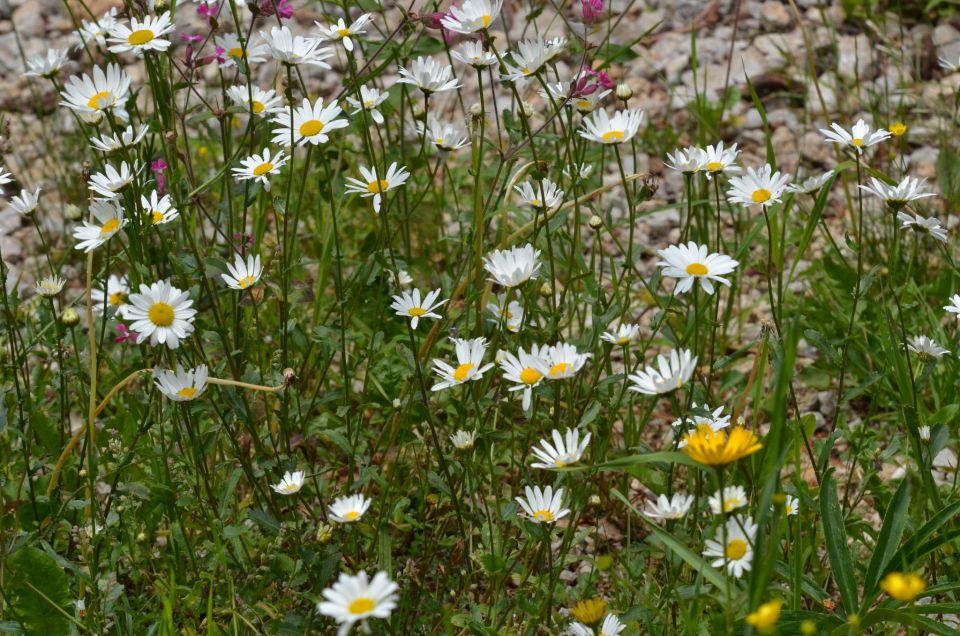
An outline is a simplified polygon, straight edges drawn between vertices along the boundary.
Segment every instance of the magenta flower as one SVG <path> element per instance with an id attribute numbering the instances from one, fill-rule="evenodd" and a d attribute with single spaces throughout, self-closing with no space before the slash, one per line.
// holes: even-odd
<path id="1" fill-rule="evenodd" d="M 259 6 L 260 13 L 265 16 L 271 16 L 276 13 L 281 19 L 290 19 L 294 13 L 294 9 L 291 0 L 261 0 Z"/>
<path id="2" fill-rule="evenodd" d="M 582 14 L 583 21 L 586 23 L 593 23 L 602 17 L 604 6 L 603 0 L 581 0 Z"/>
<path id="3" fill-rule="evenodd" d="M 602 71 L 596 71 L 585 65 L 583 67 L 583 72 L 585 73 L 606 89 L 612 89 L 615 87 L 615 83 L 609 78 L 608 74 Z"/>
<path id="4" fill-rule="evenodd" d="M 164 172 L 167 167 L 166 162 L 161 158 L 151 162 L 151 171 L 154 172 L 157 185 L 157 189 L 160 194 L 165 193 L 165 179 Z"/>
<path id="5" fill-rule="evenodd" d="M 116 327 L 119 335 L 115 337 L 114 342 L 118 344 L 131 343 L 136 343 L 138 338 L 138 334 L 129 330 L 123 323 L 118 323 Z"/>
<path id="6" fill-rule="evenodd" d="M 218 5 L 214 3 L 201 2 L 197 10 L 198 14 L 202 16 L 209 25 L 211 19 L 216 17 L 218 10 Z"/>

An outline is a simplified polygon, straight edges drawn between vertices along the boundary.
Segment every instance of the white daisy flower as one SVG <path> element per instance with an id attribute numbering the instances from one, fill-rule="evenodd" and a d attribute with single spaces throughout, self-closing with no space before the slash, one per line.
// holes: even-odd
<path id="1" fill-rule="evenodd" d="M 571 636 L 617 636 L 626 629 L 626 625 L 619 620 L 618 617 L 612 614 L 607 614 L 603 620 L 599 627 L 599 631 L 595 633 L 592 629 L 587 626 L 575 621 L 570 625 L 569 632 Z"/>
<path id="2" fill-rule="evenodd" d="M 957 70 L 960 66 L 960 59 L 952 60 L 942 56 L 938 58 L 939 65 L 944 69 L 952 72 Z"/>
<path id="3" fill-rule="evenodd" d="M 109 51 L 115 53 L 132 52 L 140 56 L 146 51 L 164 52 L 170 47 L 171 42 L 163 37 L 174 30 L 173 21 L 169 12 L 156 16 L 146 16 L 142 19 L 132 16 L 129 26 L 119 22 L 114 24 L 110 31 L 110 36 L 107 41 L 111 44 Z"/>
<path id="4" fill-rule="evenodd" d="M 686 148 L 678 148 L 672 154 L 668 152 L 666 166 L 671 169 L 686 175 L 694 174 L 705 168 L 706 154 L 703 149 L 693 146 L 689 146 Z"/>
<path id="5" fill-rule="evenodd" d="M 322 24 L 318 22 L 314 23 L 319 30 L 318 39 L 322 41 L 341 41 L 347 51 L 353 51 L 354 45 L 352 38 L 364 33 L 364 28 L 371 18 L 371 14 L 365 13 L 358 17 L 354 22 L 347 26 L 343 18 L 339 19 L 337 24 L 328 26 Z"/>
<path id="6" fill-rule="evenodd" d="M 369 87 L 364 85 L 360 87 L 360 98 L 359 100 L 349 96 L 345 98 L 349 105 L 354 109 L 351 114 L 356 115 L 363 111 L 368 111 L 375 124 L 382 125 L 385 121 L 383 116 L 378 109 L 381 104 L 389 98 L 389 91 L 382 91 L 375 87 Z"/>
<path id="7" fill-rule="evenodd" d="M 177 402 L 189 401 L 198 398 L 204 391 L 207 385 L 208 371 L 206 366 L 202 364 L 193 369 L 185 370 L 181 365 L 177 365 L 176 371 L 160 369 L 155 369 L 153 373 L 156 386 L 166 397 Z"/>
<path id="8" fill-rule="evenodd" d="M 738 578 L 742 577 L 743 573 L 751 570 L 753 555 L 753 542 L 756 534 L 757 526 L 752 519 L 741 515 L 727 518 L 727 522 L 718 529 L 714 539 L 705 541 L 704 556 L 714 558 L 711 564 L 715 567 L 726 567 L 728 574 Z"/>
<path id="9" fill-rule="evenodd" d="M 741 486 L 728 486 L 723 489 L 722 493 L 718 491 L 708 498 L 709 505 L 713 514 L 728 513 L 732 511 L 745 506 L 749 503 L 745 489 Z"/>
<path id="10" fill-rule="evenodd" d="M 458 430 L 449 436 L 450 441 L 456 450 L 461 451 L 467 451 L 472 449 L 475 443 L 476 437 L 476 433 L 473 431 Z"/>
<path id="11" fill-rule="evenodd" d="M 531 451 L 539 461 L 532 463 L 530 467 L 551 470 L 565 467 L 579 462 L 589 444 L 591 437 L 591 433 L 587 432 L 581 441 L 579 429 L 566 429 L 565 435 L 555 428 L 551 433 L 553 444 L 547 439 L 540 439 L 540 446 L 533 446 Z"/>
<path id="12" fill-rule="evenodd" d="M 452 123 L 440 122 L 434 115 L 430 114 L 427 119 L 427 125 L 425 129 L 423 122 L 417 122 L 417 131 L 421 136 L 425 136 L 439 151 L 451 151 L 459 149 L 469 143 L 469 137 L 466 131 L 462 128 Z"/>
<path id="13" fill-rule="evenodd" d="M 39 199 L 41 188 L 37 187 L 34 192 L 24 189 L 21 190 L 19 196 L 12 196 L 10 203 L 9 208 L 22 215 L 28 216 L 34 213 L 39 203 Z"/>
<path id="14" fill-rule="evenodd" d="M 341 573 L 337 582 L 323 591 L 324 601 L 317 603 L 317 611 L 321 614 L 332 618 L 340 624 L 337 636 L 346 636 L 355 623 L 370 618 L 387 619 L 396 607 L 398 587 L 385 572 L 378 572 L 371 581 L 365 571 L 355 575 Z"/>
<path id="15" fill-rule="evenodd" d="M 578 131 L 581 136 L 591 141 L 603 144 L 618 144 L 628 142 L 637 132 L 644 119 L 643 111 L 629 109 L 615 112 L 612 118 L 608 115 L 606 111 L 601 109 L 596 111 L 583 120 L 582 129 Z"/>
<path id="16" fill-rule="evenodd" d="M 955 315 L 960 320 L 960 294 L 955 294 L 950 297 L 948 305 L 943 306 L 943 308 L 947 313 L 951 313 Z"/>
<path id="17" fill-rule="evenodd" d="M 527 517 L 536 524 L 551 524 L 571 513 L 569 509 L 562 508 L 563 488 L 558 488 L 555 492 L 551 485 L 542 490 L 538 487 L 527 487 L 525 489 L 525 497 L 517 496 L 516 500 Z"/>
<path id="18" fill-rule="evenodd" d="M 260 255 L 247 255 L 245 260 L 241 254 L 236 254 L 233 265 L 227 261 L 226 266 L 230 274 L 221 273 L 221 277 L 230 288 L 237 290 L 244 290 L 249 288 L 258 282 L 263 272 Z"/>
<path id="19" fill-rule="evenodd" d="M 689 291 L 697 280 L 705 292 L 712 295 L 714 291 L 713 281 L 729 287 L 730 283 L 724 276 L 731 273 L 738 265 L 738 261 L 720 253 L 710 253 L 707 245 L 699 245 L 691 241 L 684 245 L 671 246 L 657 252 L 663 260 L 656 265 L 663 268 L 662 272 L 664 276 L 678 279 L 673 294 L 678 295 Z"/>
<path id="20" fill-rule="evenodd" d="M 122 313 L 123 317 L 131 322 L 130 329 L 138 334 L 138 342 L 150 341 L 151 346 L 166 344 L 171 349 L 177 349 L 181 340 L 193 333 L 196 310 L 192 308 L 193 302 L 190 298 L 188 291 L 182 291 L 172 285 L 167 281 L 158 281 L 149 286 L 140 284 L 140 293 L 130 294 Z"/>
<path id="21" fill-rule="evenodd" d="M 285 495 L 293 495 L 301 489 L 304 483 L 305 471 L 293 471 L 295 472 L 286 471 L 283 476 L 280 482 L 276 484 L 271 484 L 271 489 L 280 494 Z"/>
<path id="22" fill-rule="evenodd" d="M 814 175 L 809 177 L 798 183 L 786 186 L 786 191 L 798 194 L 817 194 L 835 173 L 831 170 L 819 175 Z"/>
<path id="23" fill-rule="evenodd" d="M 938 359 L 946 355 L 950 355 L 950 351 L 940 346 L 934 341 L 928 337 L 920 335 L 911 337 L 906 344 L 908 350 L 916 354 L 923 360 L 933 360 Z"/>
<path id="24" fill-rule="evenodd" d="M 123 107 L 129 96 L 130 78 L 119 65 L 110 63 L 105 71 L 99 67 L 93 67 L 92 75 L 72 76 L 67 82 L 61 95 L 61 105 L 68 107 L 90 122 L 98 122 L 105 111 L 112 111 L 119 119 L 126 121 L 128 116 Z"/>
<path id="25" fill-rule="evenodd" d="M 0 195 L 4 192 L 3 186 L 7 185 L 13 181 L 11 173 L 5 171 L 4 167 L 0 165 Z"/>
<path id="26" fill-rule="evenodd" d="M 858 154 L 862 153 L 864 149 L 881 142 L 890 137 L 890 133 L 882 128 L 872 131 L 870 127 L 863 119 L 859 119 L 849 133 L 837 123 L 831 123 L 830 129 L 819 129 L 826 138 L 827 142 L 837 143 L 855 149 Z"/>
<path id="27" fill-rule="evenodd" d="M 786 495 L 784 503 L 784 514 L 787 516 L 796 516 L 799 511 L 799 503 L 797 498 L 790 495 Z"/>
<path id="28" fill-rule="evenodd" d="M 336 119 L 343 110 L 333 101 L 324 107 L 322 97 L 312 104 L 305 97 L 301 106 L 294 109 L 292 105 L 286 110 L 277 112 L 271 121 L 279 127 L 273 130 L 273 142 L 284 146 L 327 143 L 329 139 L 328 134 L 334 130 L 346 127 L 349 123 L 344 119 Z"/>
<path id="29" fill-rule="evenodd" d="M 98 314 L 105 309 L 111 314 L 115 311 L 120 310 L 126 303 L 126 299 L 129 292 L 129 288 L 127 280 L 125 276 L 119 276 L 112 274 L 108 277 L 104 290 L 98 287 L 91 288 L 91 302 L 93 312 Z"/>
<path id="30" fill-rule="evenodd" d="M 671 350 L 669 358 L 661 354 L 657 358 L 658 368 L 648 366 L 637 373 L 629 375 L 628 379 L 633 383 L 628 389 L 647 395 L 665 394 L 682 387 L 690 380 L 696 368 L 697 356 L 692 356 L 689 350 Z"/>
<path id="31" fill-rule="evenodd" d="M 27 61 L 27 70 L 23 75 L 29 77 L 41 77 L 50 78 L 56 76 L 67 61 L 69 49 L 60 49 L 50 48 L 43 54 L 35 56 Z"/>
<path id="32" fill-rule="evenodd" d="M 897 220 L 901 222 L 901 229 L 911 229 L 920 234 L 927 234 L 940 241 L 946 243 L 948 238 L 947 233 L 947 229 L 941 225 L 939 219 L 932 217 L 927 218 L 917 214 L 910 215 L 901 211 L 897 213 Z"/>
<path id="33" fill-rule="evenodd" d="M 112 165 L 106 165 L 104 172 L 92 174 L 88 183 L 89 188 L 104 198 L 111 199 L 118 197 L 121 190 L 132 182 L 134 175 L 126 161 L 121 163 L 119 170 Z"/>
<path id="34" fill-rule="evenodd" d="M 277 96 L 273 89 L 263 90 L 255 86 L 237 85 L 229 88 L 226 92 L 231 101 L 258 116 L 263 117 L 283 111 L 281 97 Z M 287 120 L 289 124 L 289 115 Z"/>
<path id="35" fill-rule="evenodd" d="M 93 148 L 102 152 L 108 153 L 127 148 L 132 148 L 138 144 L 145 136 L 149 130 L 148 125 L 140 125 L 135 131 L 134 126 L 130 125 L 118 134 L 106 134 L 100 137 L 92 137 L 90 141 Z"/>
<path id="36" fill-rule="evenodd" d="M 663 494 L 659 495 L 656 501 L 648 502 L 644 514 L 649 517 L 668 520 L 675 520 L 682 519 L 688 512 L 694 501 L 693 495 L 685 495 L 681 493 L 675 493 L 669 499 Z"/>
<path id="37" fill-rule="evenodd" d="M 389 282 L 393 285 L 399 283 L 399 287 L 405 288 L 409 287 L 413 284 L 413 279 L 409 272 L 401 269 L 394 275 L 389 276 Z"/>
<path id="38" fill-rule="evenodd" d="M 73 236 L 78 242 L 75 248 L 88 252 L 101 246 L 121 229 L 126 223 L 123 212 L 118 203 L 112 200 L 96 199 L 91 203 L 90 210 L 97 222 L 84 221 L 83 225 L 74 229 Z"/>
<path id="39" fill-rule="evenodd" d="M 359 167 L 363 179 L 348 177 L 345 192 L 350 193 L 358 193 L 363 198 L 373 197 L 373 206 L 376 213 L 380 213 L 381 207 L 382 194 L 388 191 L 403 185 L 410 175 L 404 166 L 397 169 L 397 163 L 393 162 L 388 168 L 384 178 L 378 178 L 375 168 L 370 170 L 364 166 Z"/>
<path id="40" fill-rule="evenodd" d="M 400 295 L 392 296 L 393 302 L 390 308 L 395 310 L 396 315 L 411 318 L 411 328 L 416 329 L 421 318 L 427 318 L 442 319 L 442 315 L 433 312 L 448 301 L 446 300 L 435 302 L 441 293 L 441 289 L 431 291 L 421 300 L 420 290 L 415 288 L 411 291 L 402 291 Z"/>
<path id="41" fill-rule="evenodd" d="M 504 250 L 495 250 L 484 257 L 484 267 L 491 276 L 491 280 L 503 287 L 510 288 L 518 286 L 531 279 L 536 279 L 541 265 L 540 258 L 540 252 L 529 243 L 522 246 L 517 246 Z"/>
<path id="42" fill-rule="evenodd" d="M 678 419 L 671 424 L 681 434 L 681 438 L 677 448 L 683 448 L 687 443 L 685 432 L 708 431 L 715 433 L 730 426 L 730 415 L 723 415 L 724 406 L 712 410 L 705 404 L 700 406 L 695 402 L 691 405 L 692 411 L 703 410 L 708 415 L 701 415 L 694 412 L 688 414 L 684 420 Z"/>
<path id="43" fill-rule="evenodd" d="M 496 55 L 492 52 L 484 49 L 482 42 L 473 40 L 469 40 L 460 44 L 459 48 L 450 51 L 452 57 L 457 60 L 478 69 L 486 68 L 495 64 L 498 62 Z"/>
<path id="44" fill-rule="evenodd" d="M 101 47 L 105 47 L 107 36 L 116 23 L 117 7 L 111 7 L 100 19 L 94 22 L 83 21 L 81 28 L 76 32 L 82 47 L 84 43 L 93 43 Z"/>
<path id="45" fill-rule="evenodd" d="M 271 156 L 270 147 L 264 149 L 262 155 L 255 154 L 241 160 L 241 167 L 231 169 L 237 181 L 253 180 L 261 183 L 266 192 L 270 192 L 271 188 L 269 176 L 279 174 L 279 170 L 289 161 L 282 150 Z"/>
<path id="46" fill-rule="evenodd" d="M 454 76 L 452 66 L 442 64 L 433 58 L 420 56 L 407 68 L 402 66 L 398 69 L 401 77 L 396 82 L 414 85 L 426 94 L 442 92 L 458 88 L 462 86 Z"/>
<path id="47" fill-rule="evenodd" d="M 441 23 L 446 30 L 464 34 L 469 34 L 484 30 L 497 18 L 502 8 L 503 0 L 496 0 L 492 2 L 488 0 L 466 0 L 459 6 L 451 5 L 447 14 L 442 18 Z"/>
<path id="48" fill-rule="evenodd" d="M 564 175 L 573 181 L 582 180 L 586 180 L 592 172 L 593 168 L 591 164 L 582 163 L 582 164 L 573 163 L 564 168 L 562 172 Z"/>
<path id="49" fill-rule="evenodd" d="M 57 296 L 62 290 L 65 284 L 65 280 L 57 275 L 50 275 L 35 283 L 35 290 L 38 295 L 47 298 L 52 298 Z"/>
<path id="50" fill-rule="evenodd" d="M 227 68 L 235 66 L 245 57 L 248 65 L 252 63 L 261 63 L 266 61 L 270 52 L 269 47 L 258 38 L 254 37 L 246 43 L 234 33 L 225 33 L 214 37 L 215 47 L 223 51 L 222 60 L 218 62 L 221 68 Z"/>
<path id="51" fill-rule="evenodd" d="M 588 353 L 579 353 L 574 345 L 567 343 L 559 343 L 549 347 L 546 355 L 547 361 L 550 366 L 547 376 L 548 379 L 564 379 L 572 377 L 583 367 L 592 354 Z"/>
<path id="52" fill-rule="evenodd" d="M 934 481 L 937 486 L 942 486 L 946 485 L 953 486 L 957 480 L 958 458 L 955 452 L 949 448 L 943 448 L 933 459 L 931 473 Z"/>
<path id="53" fill-rule="evenodd" d="M 609 331 L 605 331 L 599 338 L 614 345 L 625 347 L 635 341 L 639 334 L 640 329 L 639 325 L 624 323 L 612 324 Z"/>
<path id="54" fill-rule="evenodd" d="M 735 142 L 732 147 L 725 149 L 722 141 L 715 146 L 710 145 L 703 151 L 702 160 L 702 166 L 709 180 L 714 174 L 721 173 L 737 173 L 741 172 L 741 168 L 735 164 L 739 152 Z"/>
<path id="55" fill-rule="evenodd" d="M 153 191 L 149 199 L 145 196 L 141 196 L 141 205 L 144 213 L 150 217 L 150 221 L 154 225 L 166 224 L 174 220 L 179 216 L 179 212 L 173 205 L 170 195 L 164 195 L 161 197 L 157 191 Z"/>
<path id="56" fill-rule="evenodd" d="M 498 294 L 496 302 L 487 303 L 487 309 L 493 316 L 493 320 L 499 325 L 502 323 L 507 330 L 515 333 L 520 331 L 523 325 L 524 313 L 523 306 L 516 300 L 512 300 L 506 304 L 506 294 Z M 960 308 L 957 313 L 960 314 Z"/>
<path id="57" fill-rule="evenodd" d="M 553 52 L 547 43 L 538 39 L 529 39 L 517 43 L 517 50 L 509 52 L 512 62 L 504 62 L 507 71 L 500 77 L 504 81 L 515 81 L 519 79 L 535 75 L 553 56 Z"/>
<path id="58" fill-rule="evenodd" d="M 518 193 L 525 204 L 534 207 L 548 210 L 552 209 L 561 203 L 563 199 L 564 192 L 554 183 L 550 179 L 544 178 L 541 183 L 533 184 L 526 182 L 514 186 L 514 190 Z"/>
<path id="59" fill-rule="evenodd" d="M 861 185 L 860 188 L 885 202 L 889 206 L 898 210 L 907 204 L 920 199 L 935 196 L 933 192 L 925 192 L 924 188 L 926 180 L 907 176 L 895 186 L 889 185 L 875 178 L 871 178 L 871 185 Z"/>
<path id="60" fill-rule="evenodd" d="M 358 521 L 364 515 L 371 505 L 371 500 L 366 498 L 361 494 L 339 497 L 330 505 L 329 510 L 330 515 L 333 520 L 340 523 L 349 523 Z"/>
<path id="61" fill-rule="evenodd" d="M 301 36 L 294 36 L 289 27 L 285 26 L 280 27 L 274 26 L 269 33 L 260 32 L 261 39 L 275 60 L 288 65 L 307 65 L 330 69 L 330 65 L 323 60 L 333 56 L 333 50 L 328 47 L 321 47 L 322 42 L 314 38 L 309 38 Z"/>
<path id="62" fill-rule="evenodd" d="M 783 175 L 778 171 L 774 173 L 771 164 L 766 164 L 758 171 L 748 166 L 746 175 L 731 178 L 729 183 L 730 187 L 726 194 L 731 202 L 748 206 L 757 205 L 768 207 L 776 203 L 780 203 L 782 195 L 785 191 L 790 179 L 789 175 Z"/>
<path id="63" fill-rule="evenodd" d="M 546 346 L 539 350 L 535 344 L 528 354 L 522 347 L 516 355 L 506 352 L 500 363 L 500 367 L 506 381 L 515 383 L 507 390 L 511 392 L 523 391 L 522 402 L 523 410 L 528 411 L 531 405 L 532 391 L 546 377 L 550 370 L 550 366 L 547 356 L 548 350 Z"/>
<path id="64" fill-rule="evenodd" d="M 433 359 L 435 373 L 440 376 L 441 381 L 432 387 L 432 392 L 463 384 L 469 381 L 480 379 L 485 372 L 494 366 L 494 363 L 482 364 L 487 346 L 486 338 L 480 337 L 471 340 L 451 338 L 454 343 L 458 366 L 456 368 L 439 359 Z"/>

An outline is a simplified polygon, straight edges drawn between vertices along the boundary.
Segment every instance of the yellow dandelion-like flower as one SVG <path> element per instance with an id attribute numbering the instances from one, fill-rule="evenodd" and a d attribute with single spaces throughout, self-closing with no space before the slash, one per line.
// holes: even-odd
<path id="1" fill-rule="evenodd" d="M 749 613 L 746 617 L 746 622 L 750 625 L 762 631 L 768 630 L 773 627 L 779 618 L 782 604 L 781 600 L 773 600 L 762 604 L 753 612 Z"/>
<path id="2" fill-rule="evenodd" d="M 591 624 L 599 621 L 604 615 L 606 607 L 606 601 L 598 597 L 596 598 L 582 600 L 576 603 L 571 610 L 572 615 L 579 621 L 586 624 Z"/>
<path id="3" fill-rule="evenodd" d="M 734 427 L 727 436 L 721 431 L 715 432 L 707 426 L 688 433 L 684 438 L 685 443 L 683 450 L 686 454 L 699 463 L 711 466 L 725 466 L 760 450 L 762 446 L 756 434 L 742 427 Z"/>
<path id="4" fill-rule="evenodd" d="M 907 132 L 908 128 L 903 122 L 897 122 L 890 124 L 888 129 L 891 135 L 895 137 L 899 137 L 903 135 Z"/>
<path id="5" fill-rule="evenodd" d="M 880 583 L 881 589 L 894 599 L 903 602 L 912 601 L 921 593 L 925 590 L 926 584 L 918 575 L 910 573 L 902 573 L 894 572 L 887 575 Z"/>

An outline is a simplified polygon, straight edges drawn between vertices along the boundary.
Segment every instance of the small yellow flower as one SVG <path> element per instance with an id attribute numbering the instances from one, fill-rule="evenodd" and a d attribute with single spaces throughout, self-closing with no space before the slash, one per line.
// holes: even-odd
<path id="1" fill-rule="evenodd" d="M 767 630 L 773 626 L 779 619 L 782 601 L 778 600 L 773 600 L 762 604 L 753 612 L 749 613 L 746 617 L 746 622 L 759 630 Z"/>
<path id="2" fill-rule="evenodd" d="M 918 575 L 910 573 L 903 573 L 893 572 L 884 577 L 880 584 L 881 589 L 894 599 L 903 602 L 912 601 L 926 588 L 926 584 Z"/>
<path id="3" fill-rule="evenodd" d="M 907 131 L 907 126 L 903 122 L 899 122 L 892 123 L 889 127 L 889 131 L 893 136 L 898 137 L 904 135 Z"/>
<path id="4" fill-rule="evenodd" d="M 706 465 L 718 467 L 727 465 L 760 450 L 762 446 L 757 435 L 751 431 L 741 427 L 731 429 L 729 435 L 725 435 L 723 431 L 714 431 L 708 427 L 703 427 L 685 435 L 684 439 L 686 443 L 683 449 L 686 454 L 696 461 Z"/>
<path id="5" fill-rule="evenodd" d="M 808 619 L 801 622 L 800 629 L 801 633 L 805 636 L 812 636 L 817 633 L 817 628 L 816 623 L 812 620 Z"/>
<path id="6" fill-rule="evenodd" d="M 606 601 L 599 597 L 597 598 L 582 600 L 575 604 L 571 611 L 574 617 L 579 621 L 588 625 L 597 622 L 603 617 L 606 606 Z"/>

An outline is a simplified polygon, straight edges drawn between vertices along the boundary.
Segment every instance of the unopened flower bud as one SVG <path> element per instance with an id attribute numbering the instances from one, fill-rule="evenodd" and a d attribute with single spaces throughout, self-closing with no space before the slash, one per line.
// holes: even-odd
<path id="1" fill-rule="evenodd" d="M 475 103 L 470 107 L 469 111 L 472 117 L 480 117 L 482 113 L 482 108 L 479 103 Z"/>
<path id="2" fill-rule="evenodd" d="M 554 291 L 551 282 L 545 282 L 540 286 L 538 291 L 540 295 L 544 297 L 548 297 L 552 296 Z"/>
<path id="3" fill-rule="evenodd" d="M 602 218 L 597 215 L 592 215 L 588 222 L 590 227 L 594 230 L 598 230 L 602 228 L 604 224 Z"/>
<path id="4" fill-rule="evenodd" d="M 522 109 L 522 113 L 525 118 L 531 118 L 534 113 L 534 109 L 532 104 L 527 101 L 523 101 L 521 105 Z"/>
<path id="5" fill-rule="evenodd" d="M 73 327 L 77 325 L 80 321 L 80 317 L 77 311 L 71 307 L 66 309 L 61 316 L 61 320 L 64 325 L 68 327 Z"/>
<path id="6" fill-rule="evenodd" d="M 617 98 L 625 102 L 632 98 L 634 94 L 632 88 L 628 84 L 624 83 L 620 83 L 616 86 L 615 93 Z"/>

